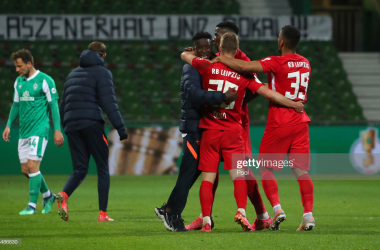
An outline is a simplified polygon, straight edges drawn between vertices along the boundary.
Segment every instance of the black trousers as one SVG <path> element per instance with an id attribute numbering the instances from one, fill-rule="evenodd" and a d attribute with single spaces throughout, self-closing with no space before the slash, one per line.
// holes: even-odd
<path id="1" fill-rule="evenodd" d="M 99 209 L 101 211 L 107 211 L 108 198 L 110 185 L 110 180 L 108 160 L 109 152 L 107 139 L 105 134 L 104 125 L 100 123 L 97 123 L 84 129 L 67 133 L 67 137 L 71 155 L 73 167 L 73 172 L 68 179 L 63 190 L 69 197 L 74 191 L 80 185 L 85 178 L 88 172 L 90 155 L 92 155 L 96 163 L 98 178 L 98 187 Z"/>
<path id="2" fill-rule="evenodd" d="M 200 141 L 203 133 L 188 133 L 183 139 L 183 154 L 179 173 L 176 184 L 167 202 L 168 207 L 172 209 L 172 215 L 175 216 L 180 215 L 183 211 L 185 207 L 190 189 L 201 173 L 198 169 L 200 146 Z"/>

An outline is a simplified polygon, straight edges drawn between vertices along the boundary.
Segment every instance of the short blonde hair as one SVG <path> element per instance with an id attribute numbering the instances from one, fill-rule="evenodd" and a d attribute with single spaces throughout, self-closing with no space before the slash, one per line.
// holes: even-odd
<path id="1" fill-rule="evenodd" d="M 90 43 L 88 47 L 88 49 L 96 52 L 101 56 L 103 56 L 106 52 L 106 47 L 104 43 L 97 41 L 93 41 L 95 42 Z"/>
<path id="2" fill-rule="evenodd" d="M 237 35 L 231 32 L 228 32 L 224 34 L 221 39 L 221 51 L 225 53 L 231 54 L 236 52 L 239 47 L 239 40 Z"/>

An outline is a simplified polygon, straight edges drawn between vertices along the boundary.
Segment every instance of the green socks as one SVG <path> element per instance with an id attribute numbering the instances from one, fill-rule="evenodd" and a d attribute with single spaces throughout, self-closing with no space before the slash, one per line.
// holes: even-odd
<path id="1" fill-rule="evenodd" d="M 41 187 L 41 182 L 42 184 L 41 178 L 43 178 L 40 172 L 41 171 L 39 171 L 35 173 L 29 174 L 29 186 L 30 200 L 28 205 L 32 206 L 32 207 L 36 208 L 36 203 L 37 203 Z"/>
<path id="2" fill-rule="evenodd" d="M 43 194 L 49 191 L 49 190 L 48 186 L 47 186 L 43 176 L 41 175 L 43 174 L 40 174 L 41 178 L 41 183 L 40 192 Z"/>

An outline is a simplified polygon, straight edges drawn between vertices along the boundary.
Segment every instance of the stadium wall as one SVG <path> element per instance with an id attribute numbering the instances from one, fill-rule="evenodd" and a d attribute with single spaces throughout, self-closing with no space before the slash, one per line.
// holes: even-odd
<path id="1" fill-rule="evenodd" d="M 310 126 L 311 162 L 311 173 L 318 174 L 338 173 L 347 174 L 354 174 L 358 173 L 371 174 L 379 172 L 380 168 L 379 156 L 380 146 L 377 132 L 380 127 L 352 126 Z M 136 126 L 128 128 L 129 137 L 125 145 L 119 142 L 117 133 L 109 127 L 107 131 L 110 149 L 110 168 L 111 174 L 141 175 L 146 174 L 171 174 L 177 172 L 181 159 L 182 138 L 177 127 L 167 126 Z M 67 175 L 71 173 L 72 166 L 67 140 L 62 147 L 57 148 L 52 140 L 49 141 L 41 167 L 44 174 L 62 174 Z M 1 140 L 0 147 L 2 158 L 0 165 L 0 175 L 21 174 L 17 151 L 18 128 L 14 127 L 11 131 L 11 142 L 7 143 Z M 265 126 L 251 126 L 251 135 L 252 151 L 255 157 L 258 151 Z M 358 162 L 364 162 L 373 153 L 372 164 L 359 163 L 355 165 L 353 156 L 364 155 Z M 89 174 L 96 174 L 96 167 L 95 163 L 91 158 Z M 290 169 L 284 169 L 283 174 L 290 173 Z M 220 169 L 221 173 L 225 173 L 222 163 Z M 259 174 L 258 170 L 254 168 L 254 173 Z M 49 136 L 53 139 L 53 130 Z"/>

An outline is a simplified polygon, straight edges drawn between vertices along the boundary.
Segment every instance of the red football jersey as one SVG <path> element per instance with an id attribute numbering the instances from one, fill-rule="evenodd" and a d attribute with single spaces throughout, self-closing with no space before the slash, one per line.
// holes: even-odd
<path id="1" fill-rule="evenodd" d="M 248 107 L 248 103 L 244 103 L 242 107 L 242 126 L 245 127 L 249 126 L 249 116 Z M 251 61 L 246 55 L 246 54 L 239 49 L 238 50 L 234 58 L 237 59 L 249 62 Z M 260 82 L 257 77 L 256 73 L 253 73 L 257 79 L 255 79 L 259 82 Z M 215 54 L 218 56 L 221 54 L 219 53 Z"/>
<path id="2" fill-rule="evenodd" d="M 208 105 L 203 108 L 202 113 L 203 113 L 199 127 L 207 129 L 228 130 L 232 130 L 241 131 L 242 127 L 241 112 L 242 105 L 246 90 L 248 88 L 254 93 L 263 85 L 257 82 L 253 76 L 249 79 L 245 78 L 222 63 L 217 63 L 213 64 L 206 60 L 199 58 L 194 58 L 191 65 L 198 70 L 202 74 L 203 89 L 210 91 L 221 91 L 226 92 L 228 89 L 233 88 L 238 92 L 238 97 L 234 102 L 228 103 L 222 103 L 221 105 L 211 106 Z"/>
<path id="3" fill-rule="evenodd" d="M 303 100 L 306 102 L 307 98 L 307 90 L 309 82 L 311 68 L 308 60 L 302 56 L 297 54 L 288 54 L 281 56 L 272 56 L 259 60 L 263 68 L 264 72 L 268 73 L 268 80 L 269 88 L 277 92 L 294 101 Z M 292 109 L 281 106 L 270 102 L 269 107 L 269 111 L 267 123 L 267 127 L 293 126 L 303 122 L 310 122 L 310 120 L 306 113 L 307 112 L 298 113 Z"/>

